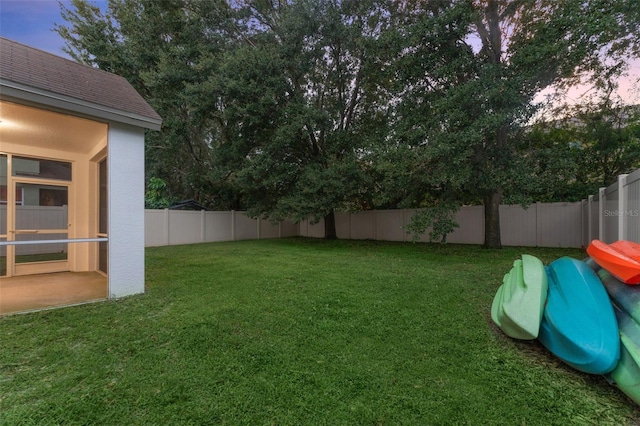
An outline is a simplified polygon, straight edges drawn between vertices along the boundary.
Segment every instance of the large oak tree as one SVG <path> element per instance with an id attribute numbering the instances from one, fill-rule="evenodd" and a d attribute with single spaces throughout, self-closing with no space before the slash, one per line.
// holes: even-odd
<path id="1" fill-rule="evenodd" d="M 627 52 L 637 48 L 639 13 L 636 0 L 296 0 L 201 1 L 197 0 L 109 0 L 106 14 L 85 0 L 72 0 L 71 7 L 62 7 L 67 24 L 56 29 L 67 41 L 67 50 L 76 60 L 125 76 L 165 119 L 162 132 L 147 137 L 147 176 L 162 179 L 174 198 L 193 198 L 215 208 L 247 208 L 252 215 L 273 219 L 325 219 L 326 237 L 335 237 L 334 210 L 379 207 L 434 207 L 417 225 L 422 230 L 435 220 L 445 225 L 437 232 L 446 235 L 450 214 L 463 203 L 485 204 L 485 247 L 501 247 L 499 206 L 506 193 L 511 198 L 528 190 L 532 153 L 527 153 L 522 131 L 534 113 L 533 99 L 545 88 L 555 84 L 570 84 L 587 75 L 611 75 L 622 70 Z"/>
<path id="2" fill-rule="evenodd" d="M 374 0 L 356 1 L 307 0 L 292 2 L 248 1 L 246 9 L 247 43 L 230 56 L 225 66 L 224 77 L 228 83 L 227 121 L 233 125 L 237 144 L 244 152 L 245 159 L 237 171 L 238 183 L 250 214 L 275 220 L 286 219 L 297 221 L 309 218 L 313 221 L 324 220 L 326 238 L 336 238 L 334 211 L 338 209 L 360 209 L 367 206 L 369 184 L 365 156 L 371 144 L 382 142 L 386 135 L 387 92 L 381 70 L 384 50 L 380 45 L 379 35 L 388 26 L 388 14 L 382 2 Z"/>
<path id="3" fill-rule="evenodd" d="M 61 4 L 61 12 L 67 23 L 55 29 L 66 41 L 65 51 L 78 61 L 125 77 L 145 98 L 163 118 L 163 129 L 159 132 L 151 132 L 146 135 L 146 180 L 157 179 L 166 183 L 168 198 L 179 199 L 194 198 L 207 206 L 225 209 L 239 207 L 239 202 L 229 181 L 231 163 L 222 160 L 226 152 L 215 149 L 224 134 L 220 121 L 222 106 L 210 101 L 221 97 L 220 84 L 213 84 L 210 76 L 218 74 L 222 56 L 238 43 L 239 36 L 233 9 L 224 1 L 174 0 L 109 0 L 106 12 L 86 0 L 72 0 L 70 5 Z M 208 92 L 203 100 L 201 89 L 206 82 Z"/>
<path id="4" fill-rule="evenodd" d="M 398 139 L 410 147 L 412 166 L 420 165 L 422 174 L 415 173 L 417 185 L 430 188 L 432 194 L 446 194 L 445 206 L 452 199 L 458 202 L 482 202 L 485 214 L 485 247 L 501 247 L 499 209 L 504 192 L 515 193 L 527 186 L 527 157 L 522 155 L 520 132 L 532 116 L 534 97 L 552 84 L 575 82 L 586 75 L 619 70 L 625 59 L 622 55 L 636 44 L 637 6 L 633 1 L 519 0 L 460 0 L 421 2 L 408 0 L 398 28 L 399 39 L 408 41 L 399 53 L 397 64 L 399 78 L 403 83 L 404 90 L 396 118 Z"/>

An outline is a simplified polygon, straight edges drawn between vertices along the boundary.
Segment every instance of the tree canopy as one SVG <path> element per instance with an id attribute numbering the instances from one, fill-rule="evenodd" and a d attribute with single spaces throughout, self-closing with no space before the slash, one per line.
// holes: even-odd
<path id="1" fill-rule="evenodd" d="M 289 3 L 249 2 L 248 9 L 251 20 L 258 22 L 251 37 L 252 42 L 235 52 L 227 63 L 225 78 L 232 82 L 228 112 L 229 121 L 239 126 L 234 133 L 240 144 L 248 144 L 245 159 L 238 171 L 238 183 L 250 213 L 274 219 L 315 220 L 325 219 L 326 237 L 335 238 L 334 209 L 360 209 L 368 205 L 368 180 L 365 154 L 371 145 L 383 143 L 387 119 L 387 94 L 379 70 L 382 52 L 378 35 L 388 26 L 388 17 L 378 1 L 341 2 L 316 0 Z"/>
<path id="2" fill-rule="evenodd" d="M 537 153 L 533 163 L 532 173 L 534 177 L 530 197 L 543 202 L 560 200 L 569 201 L 579 201 L 589 194 L 596 194 L 599 187 L 605 187 L 615 182 L 618 175 L 629 173 L 640 168 L 640 110 L 638 106 L 624 104 L 609 93 L 602 98 L 576 105 L 562 107 L 563 111 L 557 111 L 556 120 L 542 121 L 534 125 L 526 135 L 525 144 L 530 144 L 526 149 Z"/>
<path id="3" fill-rule="evenodd" d="M 221 107 L 210 99 L 221 99 L 222 88 L 210 77 L 219 74 L 219 67 L 226 52 L 238 44 L 233 10 L 224 2 L 206 2 L 194 0 L 109 0 L 106 12 L 84 0 L 72 0 L 70 7 L 61 4 L 62 14 L 69 25 L 57 27 L 57 31 L 66 41 L 66 52 L 78 61 L 125 77 L 145 98 L 164 119 L 162 132 L 149 132 L 146 136 L 146 170 L 148 178 L 155 177 L 167 183 L 168 199 L 195 198 L 206 204 L 219 204 L 232 209 L 239 202 L 225 178 L 230 174 L 227 163 L 219 158 L 224 154 L 215 149 L 224 136 L 221 120 Z M 208 93 L 202 93 L 205 86 Z"/>
<path id="4" fill-rule="evenodd" d="M 396 118 L 397 137 L 402 143 L 399 149 L 406 152 L 406 145 L 410 146 L 409 164 L 419 164 L 423 173 L 414 173 L 418 186 L 436 188 L 445 207 L 451 203 L 481 202 L 485 209 L 485 247 L 500 247 L 499 205 L 505 194 L 526 194 L 532 181 L 528 170 L 535 155 L 523 155 L 523 132 L 535 111 L 534 98 L 542 90 L 554 83 L 573 81 L 587 73 L 600 74 L 621 69 L 620 54 L 633 44 L 625 10 L 634 6 L 630 3 L 589 1 L 512 1 L 487 0 L 481 1 L 410 2 L 403 25 L 399 27 L 400 38 L 409 42 L 401 50 L 397 64 L 404 89 Z M 603 56 L 610 60 L 609 64 L 603 63 Z M 418 194 L 434 194 L 419 190 Z"/>
<path id="5" fill-rule="evenodd" d="M 455 226 L 450 215 L 462 204 L 481 203 L 485 208 L 485 247 L 500 247 L 499 205 L 503 199 L 530 201 L 532 196 L 544 196 L 539 186 L 553 184 L 549 172 L 571 164 L 574 182 L 624 169 L 634 149 L 606 150 L 636 140 L 633 128 L 613 130 L 595 117 L 581 117 L 590 125 L 568 135 L 559 130 L 553 143 L 531 129 L 536 95 L 551 85 L 572 84 L 587 77 L 606 82 L 623 70 L 629 55 L 638 55 L 639 11 L 633 0 L 440 0 L 436 1 L 348 0 L 258 0 L 205 2 L 194 0 L 110 0 L 105 12 L 83 0 L 74 0 L 61 10 L 68 24 L 56 29 L 67 42 L 67 52 L 81 62 L 124 75 L 165 119 L 162 131 L 147 137 L 147 174 L 155 200 L 193 198 L 213 209 L 246 208 L 251 215 L 270 219 L 325 220 L 326 237 L 336 237 L 333 211 L 375 208 L 424 207 L 411 226 L 418 234 L 430 226 L 441 239 Z M 582 151 L 593 153 L 576 155 L 575 139 L 580 135 Z"/>

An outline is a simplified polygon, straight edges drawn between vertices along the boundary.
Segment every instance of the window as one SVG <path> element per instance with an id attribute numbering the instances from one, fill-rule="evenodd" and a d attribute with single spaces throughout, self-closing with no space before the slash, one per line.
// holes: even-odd
<path id="1" fill-rule="evenodd" d="M 40 178 L 43 179 L 53 179 L 58 180 L 71 181 L 72 175 L 71 166 L 70 162 L 28 158 L 14 156 L 12 163 L 13 176 Z"/>

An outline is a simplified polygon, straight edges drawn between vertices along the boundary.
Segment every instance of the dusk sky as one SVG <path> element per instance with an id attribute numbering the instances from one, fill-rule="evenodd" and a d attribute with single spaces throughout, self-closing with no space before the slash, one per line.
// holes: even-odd
<path id="1" fill-rule="evenodd" d="M 0 0 L 0 36 L 34 47 L 62 56 L 66 56 L 62 51 L 64 42 L 53 29 L 55 24 L 65 24 L 60 14 L 60 8 L 57 0 Z M 640 60 L 636 60 L 632 64 L 629 71 L 630 76 L 620 81 L 620 87 L 619 94 L 629 103 L 640 103 L 640 89 L 638 82 L 640 75 Z M 575 103 L 581 90 L 574 90 L 569 94 Z M 94 3 L 106 8 L 107 0 L 93 0 Z M 69 4 L 70 0 L 61 0 L 65 4 Z"/>
<path id="2" fill-rule="evenodd" d="M 0 0 L 0 36 L 62 56 L 66 56 L 62 51 L 64 42 L 53 29 L 55 24 L 65 24 L 60 13 L 60 8 L 57 0 Z M 101 4 L 106 8 L 107 0 L 100 0 L 93 3 Z M 70 0 L 62 0 L 62 3 L 69 5 Z"/>

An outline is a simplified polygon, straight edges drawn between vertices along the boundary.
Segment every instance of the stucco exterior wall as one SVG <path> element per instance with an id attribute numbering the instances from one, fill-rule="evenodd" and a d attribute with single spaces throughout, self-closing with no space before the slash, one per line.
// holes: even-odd
<path id="1" fill-rule="evenodd" d="M 108 247 L 109 265 L 109 297 L 115 298 L 144 292 L 145 275 L 144 268 L 144 129 L 119 123 L 110 123 L 108 134 L 108 177 L 109 243 Z"/>

